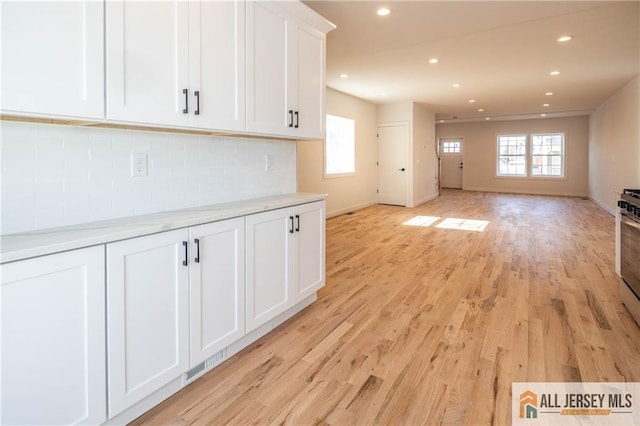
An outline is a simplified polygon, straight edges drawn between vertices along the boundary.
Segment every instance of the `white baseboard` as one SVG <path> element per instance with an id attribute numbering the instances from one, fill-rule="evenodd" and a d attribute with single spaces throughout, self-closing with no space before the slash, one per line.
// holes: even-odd
<path id="1" fill-rule="evenodd" d="M 410 207 L 413 207 L 418 206 L 422 204 L 432 200 L 440 196 L 439 195 L 438 193 L 433 193 L 415 202 L 413 206 Z"/>
<path id="2" fill-rule="evenodd" d="M 326 217 L 327 219 L 333 217 L 337 216 L 367 207 L 377 204 L 378 203 L 375 200 L 369 201 L 363 203 L 357 204 L 341 209 L 328 212 L 327 211 Z"/>
<path id="3" fill-rule="evenodd" d="M 547 191 L 525 190 L 516 190 L 504 189 L 492 188 L 470 187 L 465 187 L 464 190 L 466 191 L 489 192 L 497 193 L 514 194 L 537 195 L 556 196 L 569 197 L 573 197 L 588 198 L 588 195 L 583 193 L 569 192 L 551 192 Z"/>
<path id="4" fill-rule="evenodd" d="M 598 200 L 592 197 L 589 197 L 589 199 L 597 205 L 608 213 L 615 217 L 617 213 L 617 212 L 612 210 L 606 205 L 602 203 Z"/>

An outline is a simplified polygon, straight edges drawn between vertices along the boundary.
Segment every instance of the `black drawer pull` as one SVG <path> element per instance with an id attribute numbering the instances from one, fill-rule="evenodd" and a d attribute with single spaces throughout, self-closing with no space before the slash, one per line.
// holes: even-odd
<path id="1" fill-rule="evenodd" d="M 186 114 L 188 114 L 188 89 L 183 89 L 183 93 L 185 96 L 185 108 L 183 109 L 183 113 Z"/>
<path id="2" fill-rule="evenodd" d="M 184 247 L 184 254 L 185 256 L 183 262 L 183 266 L 187 266 L 188 264 L 188 243 L 187 241 L 183 241 L 182 243 Z"/>

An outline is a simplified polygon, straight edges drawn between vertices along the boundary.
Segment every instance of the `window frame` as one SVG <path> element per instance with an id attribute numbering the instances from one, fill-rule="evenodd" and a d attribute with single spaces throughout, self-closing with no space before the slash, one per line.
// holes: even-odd
<path id="1" fill-rule="evenodd" d="M 529 135 L 525 133 L 513 133 L 511 134 L 498 134 L 496 137 L 496 144 L 495 171 L 496 177 L 502 178 L 521 179 L 529 177 L 529 146 L 528 148 Z M 525 163 L 524 166 L 524 174 L 500 174 L 500 160 L 502 156 L 500 152 L 501 140 L 504 137 L 524 137 L 524 154 L 520 155 L 509 155 L 511 156 L 522 157 Z"/>
<path id="2" fill-rule="evenodd" d="M 323 175 L 324 179 L 340 178 L 342 177 L 355 176 L 357 171 L 357 160 L 356 125 L 356 119 L 339 115 L 326 113 L 325 116 L 325 137 L 323 143 Z M 346 120 L 353 122 L 353 171 L 332 173 L 327 173 L 328 146 L 329 147 L 328 141 L 329 137 L 329 117 L 333 117 Z"/>
<path id="3" fill-rule="evenodd" d="M 533 179 L 565 179 L 566 171 L 566 163 L 565 159 L 566 155 L 566 136 L 565 132 L 542 132 L 538 133 L 530 133 L 530 155 L 531 160 L 530 173 L 530 177 Z M 561 175 L 549 175 L 551 174 L 535 175 L 533 174 L 534 158 L 534 151 L 533 147 L 534 141 L 534 137 L 539 136 L 555 136 L 560 134 L 561 138 L 561 152 L 560 156 L 561 160 Z M 541 156 L 552 157 L 552 155 L 535 155 L 536 156 Z"/>

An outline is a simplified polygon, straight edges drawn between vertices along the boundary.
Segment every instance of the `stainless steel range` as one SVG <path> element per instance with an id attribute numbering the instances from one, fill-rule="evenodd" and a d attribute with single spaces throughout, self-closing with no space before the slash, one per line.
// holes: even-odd
<path id="1" fill-rule="evenodd" d="M 618 246 L 621 278 L 620 285 L 621 299 L 638 324 L 640 324 L 640 189 L 624 189 L 621 198 L 618 202 L 619 212 L 619 239 Z"/>

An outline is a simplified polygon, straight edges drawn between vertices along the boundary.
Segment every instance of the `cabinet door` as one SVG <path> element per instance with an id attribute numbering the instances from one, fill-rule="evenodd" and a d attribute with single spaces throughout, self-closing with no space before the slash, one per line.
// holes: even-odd
<path id="1" fill-rule="evenodd" d="M 194 227 L 190 228 L 190 240 L 193 248 L 191 253 L 190 276 L 190 368 L 210 357 L 225 347 L 245 335 L 244 287 L 245 251 L 244 218 L 237 218 Z"/>
<path id="2" fill-rule="evenodd" d="M 41 1 L 37 2 L 2 2 L 1 24 L 0 28 L 2 75 L 1 80 L 0 107 L 3 113 L 26 115 L 36 114 L 99 119 L 104 118 L 104 24 L 103 3 L 86 0 L 62 2 Z"/>
<path id="3" fill-rule="evenodd" d="M 290 104 L 294 105 L 297 113 L 295 119 L 296 129 L 296 135 L 300 137 L 318 139 L 324 139 L 325 118 L 324 113 L 325 78 L 325 34 L 320 31 L 301 23 L 296 23 L 295 27 L 294 48 L 295 55 L 292 64 L 295 86 L 293 94 L 295 100 Z"/>
<path id="4" fill-rule="evenodd" d="M 188 326 L 188 266 L 182 264 L 187 261 L 184 243 L 188 237 L 188 230 L 177 230 L 118 242 L 107 245 L 107 308 L 109 417 L 112 417 L 155 391 L 188 370 Z"/>
<path id="5" fill-rule="evenodd" d="M 292 209 L 280 209 L 246 217 L 246 318 L 246 329 L 250 332 L 293 306 L 293 264 L 294 260 L 293 246 L 294 234 Z"/>
<path id="6" fill-rule="evenodd" d="M 6 264 L 0 267 L 2 281 L 0 289 L 1 311 L 1 424 L 102 424 L 106 419 L 106 394 L 104 246 L 93 247 Z"/>
<path id="7" fill-rule="evenodd" d="M 325 283 L 325 202 L 321 201 L 297 206 L 295 209 L 298 262 L 297 263 L 297 278 L 295 288 L 295 303 L 300 301 L 318 291 Z"/>
<path id="8" fill-rule="evenodd" d="M 294 118 L 289 113 L 289 75 L 288 64 L 290 51 L 291 23 L 288 14 L 274 3 L 254 1 L 248 1 L 247 6 L 247 120 L 246 127 L 248 131 L 276 135 L 288 135 L 293 131 L 289 126 Z"/>
<path id="9" fill-rule="evenodd" d="M 199 128 L 243 131 L 245 126 L 245 2 L 240 0 L 220 1 L 205 1 L 189 1 L 189 75 L 190 92 L 193 96 L 193 105 L 190 114 L 190 126 Z"/>
<path id="10" fill-rule="evenodd" d="M 106 66 L 107 118 L 119 121 L 166 125 L 187 125 L 190 113 L 194 106 L 192 101 L 187 105 L 187 98 L 192 92 L 184 93 L 188 88 L 188 3 L 179 0 L 165 1 L 110 0 L 106 2 Z"/>

